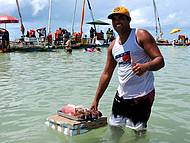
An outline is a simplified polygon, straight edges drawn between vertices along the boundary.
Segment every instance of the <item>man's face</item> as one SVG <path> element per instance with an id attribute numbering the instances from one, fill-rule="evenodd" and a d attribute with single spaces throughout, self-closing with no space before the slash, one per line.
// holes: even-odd
<path id="1" fill-rule="evenodd" d="M 126 32 L 124 31 L 129 30 L 127 29 L 131 27 L 129 25 L 130 21 L 130 17 L 129 19 L 127 16 L 119 14 L 117 14 L 113 16 L 112 19 L 112 24 L 115 30 L 119 33 Z"/>

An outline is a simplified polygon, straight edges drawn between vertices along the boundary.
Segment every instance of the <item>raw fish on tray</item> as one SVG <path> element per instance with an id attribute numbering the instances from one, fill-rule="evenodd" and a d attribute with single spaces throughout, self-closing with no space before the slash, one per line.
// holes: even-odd
<path id="1" fill-rule="evenodd" d="M 58 111 L 58 115 L 62 116 L 75 120 L 92 120 L 97 119 L 102 116 L 102 113 L 99 111 L 94 110 L 90 110 L 86 108 L 85 108 L 82 106 L 78 106 L 70 104 L 64 106 L 59 110 Z"/>

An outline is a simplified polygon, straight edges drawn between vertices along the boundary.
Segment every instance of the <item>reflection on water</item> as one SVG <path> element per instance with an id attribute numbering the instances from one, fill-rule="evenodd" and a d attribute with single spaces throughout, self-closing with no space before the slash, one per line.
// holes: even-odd
<path id="1" fill-rule="evenodd" d="M 48 128 L 44 123 L 47 117 L 56 113 L 57 109 L 66 104 L 70 103 L 82 105 L 89 107 L 97 86 L 100 75 L 105 63 L 106 57 L 106 49 L 102 49 L 103 53 L 85 53 L 80 50 L 73 50 L 72 55 L 68 55 L 62 50 L 58 50 L 54 52 L 14 53 L 0 54 L 0 135 L 0 143 L 24 143 L 28 142 L 33 143 L 39 142 L 52 143 L 63 143 L 67 142 L 72 143 L 107 143 L 114 142 L 114 140 L 108 126 L 94 130 L 80 136 L 69 137 Z M 169 143 L 190 142 L 190 104 L 189 92 L 190 82 L 190 65 L 189 61 L 190 57 L 190 47 L 183 48 L 161 47 L 161 50 L 165 58 L 166 64 L 165 68 L 155 73 L 156 98 L 150 120 L 148 126 L 148 130 L 145 136 L 137 137 L 131 129 L 126 129 L 118 142 L 123 143 L 134 143 L 138 142 L 143 143 L 151 143 L 160 142 Z M 108 89 L 102 99 L 99 107 L 105 116 L 109 116 L 112 102 L 117 86 L 117 77 L 115 72 Z"/>

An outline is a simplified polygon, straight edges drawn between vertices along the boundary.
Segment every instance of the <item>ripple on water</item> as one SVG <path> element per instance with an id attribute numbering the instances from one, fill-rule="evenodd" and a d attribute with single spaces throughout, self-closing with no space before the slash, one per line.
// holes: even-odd
<path id="1" fill-rule="evenodd" d="M 106 58 L 106 49 L 102 49 L 103 53 L 84 53 L 80 50 L 73 50 L 72 55 L 68 55 L 62 50 L 57 50 L 56 52 L 13 53 L 0 55 L 0 113 L 0 122 L 1 142 L 3 143 L 28 142 L 33 143 L 42 141 L 48 143 L 53 142 L 57 143 L 61 142 L 82 143 L 91 141 L 92 142 L 111 142 L 110 133 L 108 127 L 98 129 L 80 136 L 69 138 L 48 129 L 44 124 L 45 119 L 52 114 L 56 114 L 57 110 L 66 104 L 70 103 L 77 104 L 81 104 L 89 107 L 95 94 L 101 72 L 102 72 Z M 189 117 L 190 119 L 190 100 L 189 96 L 190 78 L 190 71 L 189 73 L 190 62 L 186 59 L 190 58 L 190 48 L 162 48 L 161 50 L 165 58 L 166 66 L 161 70 L 157 72 L 154 72 L 155 76 L 156 96 L 150 120 L 148 124 L 148 131 L 146 137 L 142 138 L 137 138 L 132 131 L 127 130 L 123 137 L 121 138 L 120 143 L 130 142 L 131 143 L 141 142 L 146 143 L 153 143 L 157 142 L 162 143 L 170 143 L 189 142 L 190 128 Z M 111 112 L 111 108 L 114 95 L 118 85 L 117 72 L 114 72 L 114 76 L 110 83 L 109 87 L 106 91 L 100 102 L 99 108 L 107 117 Z"/>

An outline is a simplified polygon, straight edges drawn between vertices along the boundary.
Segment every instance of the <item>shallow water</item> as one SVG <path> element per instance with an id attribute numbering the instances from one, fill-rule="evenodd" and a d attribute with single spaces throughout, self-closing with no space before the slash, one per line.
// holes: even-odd
<path id="1" fill-rule="evenodd" d="M 85 53 L 81 50 L 73 50 L 72 55 L 68 55 L 62 49 L 55 52 L 14 53 L 0 54 L 0 141 L 2 143 L 38 143 L 42 142 L 47 143 L 106 143 L 115 142 L 107 125 L 102 128 L 96 129 L 84 134 L 72 137 L 66 136 L 47 127 L 44 123 L 47 117 L 56 113 L 57 109 L 61 108 L 64 104 L 72 103 L 78 105 L 82 105 L 89 107 L 94 96 L 101 72 L 104 66 L 106 58 L 106 48 L 104 48 L 101 53 Z M 190 47 L 160 47 L 165 59 L 166 64 L 165 68 L 155 73 L 156 98 L 153 107 L 151 117 L 148 124 L 148 130 L 145 136 L 137 137 L 131 129 L 126 129 L 124 134 L 120 139 L 119 143 L 180 143 L 178 142 L 190 143 L 190 95 L 189 91 L 190 83 Z M 101 100 L 99 108 L 105 116 L 109 116 L 112 102 L 117 86 L 117 77 L 115 72 L 110 84 L 105 94 Z"/>

